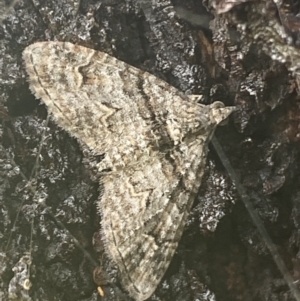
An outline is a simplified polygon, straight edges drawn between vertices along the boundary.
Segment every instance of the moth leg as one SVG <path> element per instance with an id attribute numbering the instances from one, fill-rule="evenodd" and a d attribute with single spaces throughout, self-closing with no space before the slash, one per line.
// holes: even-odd
<path id="1" fill-rule="evenodd" d="M 103 289 L 102 288 L 103 285 L 107 285 L 107 281 L 102 277 L 102 271 L 100 267 L 96 267 L 93 272 L 93 276 L 94 282 L 95 282 L 97 286 L 97 290 L 98 294 L 102 297 L 104 297 L 105 294 Z"/>

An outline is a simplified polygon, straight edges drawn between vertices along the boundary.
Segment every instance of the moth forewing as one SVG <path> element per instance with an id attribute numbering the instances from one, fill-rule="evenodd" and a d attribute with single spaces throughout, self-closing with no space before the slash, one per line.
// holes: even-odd
<path id="1" fill-rule="evenodd" d="M 23 56 L 32 92 L 45 103 L 57 124 L 92 150 L 94 154 L 105 154 L 103 161 L 99 165 L 99 173 L 105 169 L 110 170 L 102 176 L 103 186 L 103 193 L 97 204 L 101 215 L 101 224 L 106 250 L 119 269 L 123 286 L 136 301 L 145 300 L 152 295 L 168 267 L 180 239 L 188 213 L 201 183 L 209 141 L 217 125 L 228 117 L 233 110 L 217 103 L 207 106 L 200 105 L 184 96 L 175 88 L 158 78 L 118 60 L 104 53 L 66 42 L 38 42 L 27 47 L 23 52 Z"/>

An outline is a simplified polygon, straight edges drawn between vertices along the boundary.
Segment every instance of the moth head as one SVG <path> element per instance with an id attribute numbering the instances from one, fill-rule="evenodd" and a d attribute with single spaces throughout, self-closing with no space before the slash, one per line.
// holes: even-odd
<path id="1" fill-rule="evenodd" d="M 237 109 L 234 107 L 225 107 L 225 106 L 222 102 L 218 101 L 217 101 L 208 106 L 210 107 L 210 115 L 211 123 L 219 125 L 223 125 L 227 123 L 227 119 L 230 114 Z"/>

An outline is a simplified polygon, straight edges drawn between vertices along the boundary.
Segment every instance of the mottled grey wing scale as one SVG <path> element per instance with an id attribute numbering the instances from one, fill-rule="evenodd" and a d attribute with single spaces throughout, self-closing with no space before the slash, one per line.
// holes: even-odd
<path id="1" fill-rule="evenodd" d="M 125 153 L 133 152 L 135 148 L 145 148 L 150 141 L 167 137 L 167 133 L 161 133 L 165 127 L 158 124 L 164 122 L 165 116 L 173 111 L 174 102 L 178 102 L 178 110 L 189 104 L 180 96 L 178 91 L 152 75 L 130 66 L 104 53 L 69 43 L 55 42 L 39 42 L 26 48 L 23 55 L 30 78 L 30 86 L 36 97 L 42 99 L 58 124 L 92 149 L 97 154 L 109 153 L 112 155 L 116 146 L 122 146 L 127 149 Z M 149 136 L 148 141 L 144 144 L 144 138 Z M 153 123 L 153 132 L 151 133 L 152 128 L 148 126 Z"/>
<path id="2" fill-rule="evenodd" d="M 55 42 L 40 42 L 27 47 L 23 54 L 29 76 L 30 87 L 36 96 L 42 99 L 58 124 L 81 142 L 86 144 L 95 154 L 105 154 L 104 160 L 98 166 L 100 172 L 104 169 L 111 170 L 103 175 L 103 194 L 98 206 L 101 217 L 102 231 L 108 253 L 119 268 L 123 285 L 135 300 L 142 301 L 150 297 L 166 271 L 181 236 L 186 218 L 200 184 L 204 168 L 208 142 L 216 125 L 227 117 L 233 109 L 219 109 L 212 106 L 202 106 L 189 101 L 178 90 L 150 74 L 128 65 L 104 53 L 69 43 Z M 197 135 L 188 134 L 195 128 L 198 130 Z"/>
<path id="3" fill-rule="evenodd" d="M 203 169 L 199 173 L 196 166 L 190 166 L 189 170 L 194 176 L 192 185 L 186 173 L 179 174 L 173 164 L 167 160 L 158 155 L 150 157 L 144 156 L 138 165 L 130 166 L 118 172 L 114 172 L 105 178 L 106 183 L 102 200 L 100 205 L 103 213 L 102 226 L 109 245 L 115 245 L 117 248 L 111 248 L 112 257 L 117 262 L 122 273 L 122 280 L 125 287 L 136 300 L 144 300 L 151 296 L 164 274 L 176 249 L 183 230 L 186 218 L 195 196 L 195 191 L 200 185 Z M 197 151 L 198 156 L 194 158 L 197 163 L 205 162 L 205 155 L 202 151 L 203 140 L 196 140 L 193 145 Z M 114 201 L 110 202 L 113 195 Z M 106 215 L 105 212 L 111 213 Z"/>

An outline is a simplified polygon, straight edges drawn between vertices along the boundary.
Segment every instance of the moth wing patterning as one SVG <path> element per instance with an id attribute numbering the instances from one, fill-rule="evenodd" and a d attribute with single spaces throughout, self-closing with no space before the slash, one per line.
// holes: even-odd
<path id="1" fill-rule="evenodd" d="M 139 158 L 139 164 L 132 163 L 120 171 L 111 173 L 104 177 L 104 189 L 99 208 L 102 215 L 102 229 L 107 248 L 114 262 L 117 262 L 122 275 L 122 283 L 134 299 L 140 301 L 149 298 L 156 288 L 164 274 L 173 256 L 182 233 L 187 216 L 195 196 L 196 187 L 200 185 L 203 169 L 198 171 L 199 163 L 205 162 L 205 156 L 203 140 L 195 139 L 192 146 L 199 151 L 194 155 L 187 151 L 186 155 L 181 154 L 181 161 L 189 166 L 188 170 L 180 169 L 173 162 L 162 157 L 157 153 L 150 156 L 145 155 Z"/>
<path id="2" fill-rule="evenodd" d="M 105 169 L 110 171 L 103 174 L 103 194 L 98 204 L 106 250 L 119 268 L 124 287 L 135 300 L 142 301 L 151 296 L 164 274 L 178 245 L 189 210 L 200 185 L 205 163 L 208 143 L 217 124 L 226 119 L 233 109 L 215 103 L 209 106 L 204 106 L 191 101 L 172 86 L 150 74 L 142 71 L 118 60 L 104 53 L 65 42 L 40 42 L 29 46 L 22 52 L 29 78 L 30 87 L 34 94 L 45 103 L 57 123 L 82 143 L 87 145 L 95 154 L 105 154 L 103 161 L 98 166 L 100 172 Z"/>
<path id="3" fill-rule="evenodd" d="M 96 154 L 110 153 L 111 161 L 120 160 L 120 165 L 126 164 L 121 158 L 127 155 L 134 155 L 136 149 L 146 149 L 149 144 L 156 140 L 161 140 L 170 136 L 169 130 L 175 132 L 173 128 L 167 129 L 165 125 L 166 117 L 175 118 L 194 104 L 189 102 L 178 90 L 152 75 L 129 65 L 114 58 L 105 53 L 66 42 L 38 42 L 27 47 L 24 51 L 23 56 L 29 77 L 30 88 L 36 97 L 42 99 L 51 113 L 58 125 L 83 142 Z M 111 162 L 107 162 L 107 166 L 102 167 L 110 167 Z"/>

